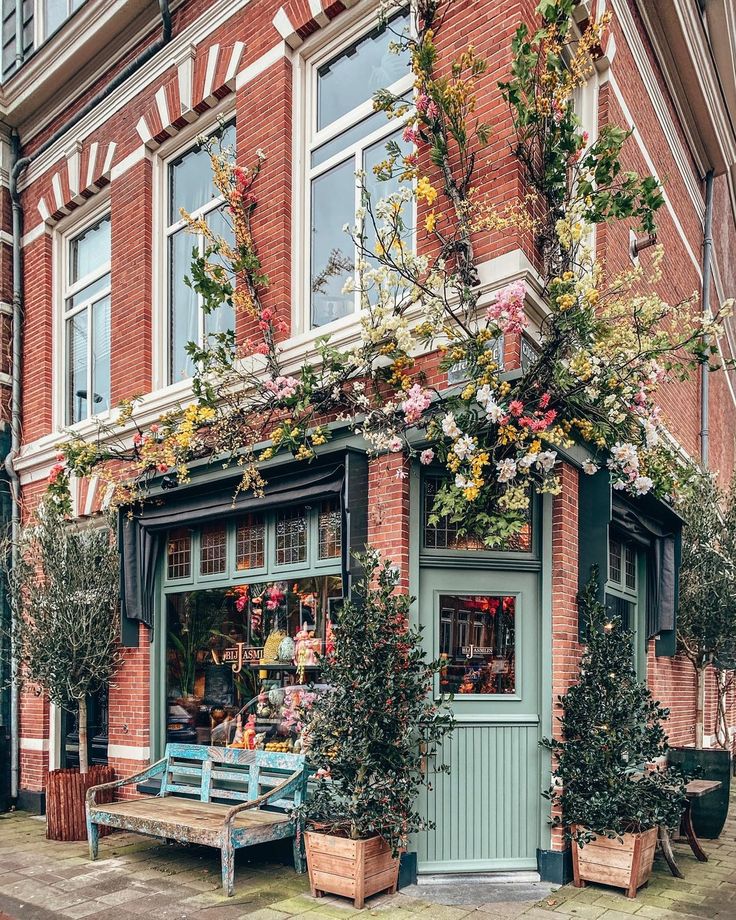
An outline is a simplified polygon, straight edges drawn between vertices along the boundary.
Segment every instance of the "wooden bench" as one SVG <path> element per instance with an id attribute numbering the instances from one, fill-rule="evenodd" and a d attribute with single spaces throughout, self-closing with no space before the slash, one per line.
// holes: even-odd
<path id="1" fill-rule="evenodd" d="M 294 865 L 298 874 L 305 871 L 305 863 L 296 826 L 290 815 L 292 809 L 302 803 L 306 794 L 308 774 L 303 755 L 168 743 L 164 758 L 138 774 L 90 788 L 87 793 L 86 810 L 90 855 L 93 860 L 98 856 L 99 826 L 107 826 L 173 841 L 211 846 L 221 850 L 223 886 L 229 896 L 233 894 L 235 849 L 286 838 L 294 838 Z M 160 791 L 157 795 L 126 799 L 110 804 L 96 804 L 96 792 L 142 782 L 157 776 L 161 777 Z"/>

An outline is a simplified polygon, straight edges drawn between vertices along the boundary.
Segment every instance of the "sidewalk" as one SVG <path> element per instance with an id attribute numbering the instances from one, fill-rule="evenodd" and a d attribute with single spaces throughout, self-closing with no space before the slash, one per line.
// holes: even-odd
<path id="1" fill-rule="evenodd" d="M 594 920 L 736 920 L 736 810 L 734 806 L 720 840 L 703 842 L 710 862 L 698 863 L 686 845 L 675 845 L 676 855 L 685 879 L 673 879 L 661 857 L 657 857 L 653 878 L 633 901 L 613 889 L 592 885 L 582 890 L 567 886 L 551 892 L 549 886 L 519 883 L 506 886 L 481 882 L 419 885 L 390 897 L 371 898 L 365 911 L 356 912 L 346 900 L 331 898 L 316 900 L 309 897 L 307 877 L 295 875 L 290 865 L 291 845 L 265 852 L 242 851 L 237 854 L 235 896 L 228 900 L 221 891 L 219 852 L 208 848 L 169 846 L 127 833 L 101 838 L 99 861 L 89 862 L 86 844 L 46 841 L 43 820 L 21 813 L 0 815 L 0 918 L 39 920 L 93 918 L 109 920 L 190 920 L 237 920 L 243 916 L 256 920 L 327 920 L 359 914 L 386 920 L 410 920 L 421 914 L 428 920 L 563 920 L 567 917 Z"/>

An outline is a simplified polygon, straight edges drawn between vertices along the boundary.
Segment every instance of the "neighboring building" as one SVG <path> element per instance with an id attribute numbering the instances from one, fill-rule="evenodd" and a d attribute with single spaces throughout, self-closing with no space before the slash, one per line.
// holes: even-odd
<path id="1" fill-rule="evenodd" d="M 190 395 L 184 344 L 212 330 L 183 280 L 194 240 L 181 229 L 179 207 L 218 221 L 207 159 L 196 138 L 225 119 L 244 165 L 262 148 L 268 161 L 258 181 L 257 240 L 270 284 L 265 300 L 291 322 L 294 365 L 324 331 L 345 346 L 358 335 L 354 301 L 336 288 L 310 295 L 310 279 L 353 214 L 353 164 L 369 163 L 394 128 L 380 117 L 366 123 L 373 89 L 408 80 L 386 57 L 373 0 L 179 0 L 148 0 L 3 1 L 2 204 L 0 211 L 0 319 L 3 422 L 8 429 L 13 289 L 22 301 L 22 448 L 13 465 L 20 479 L 23 515 L 29 514 L 43 492 L 62 427 L 88 434 L 121 399 L 144 393 L 141 414 L 149 422 Z M 396 478 L 396 455 L 369 459 L 354 438 L 335 439 L 315 466 L 281 465 L 270 476 L 279 487 L 277 498 L 231 510 L 232 475 L 213 466 L 197 472 L 192 486 L 166 492 L 125 592 L 137 592 L 141 619 L 124 622 L 124 664 L 109 697 L 92 701 L 93 753 L 128 774 L 160 755 L 167 737 L 222 743 L 238 701 L 255 694 L 262 678 L 293 680 L 287 667 L 231 669 L 213 650 L 212 636 L 260 647 L 277 626 L 294 636 L 305 621 L 323 631 L 349 579 L 349 552 L 369 541 L 398 563 L 432 654 L 446 653 L 451 663 L 442 686 L 456 692 L 457 729 L 443 754 L 453 769 L 439 778 L 427 810 L 437 827 L 416 841 L 420 871 L 533 870 L 561 878 L 561 838 L 551 834 L 542 790 L 549 784 L 549 762 L 537 743 L 554 725 L 553 701 L 575 677 L 579 650 L 575 594 L 594 560 L 608 573 L 606 595 L 635 630 L 638 671 L 672 712 L 669 733 L 674 744 L 694 741 L 695 681 L 691 666 L 674 654 L 676 624 L 647 600 L 648 571 L 656 540 L 603 476 L 581 479 L 573 455 L 562 462 L 563 492 L 537 502 L 528 530 L 512 552 L 488 552 L 461 545 L 451 525 L 427 528 L 424 513 L 437 481 L 415 469 L 408 479 Z M 667 249 L 663 296 L 681 299 L 702 288 L 706 174 L 713 172 L 713 304 L 736 294 L 736 7 L 733 0 L 609 0 L 613 30 L 578 108 L 591 135 L 609 120 L 632 128 L 624 165 L 667 181 L 658 237 Z M 479 116 L 493 126 L 493 142 L 479 170 L 479 186 L 496 205 L 521 192 L 519 168 L 509 149 L 512 126 L 495 84 L 506 76 L 511 36 L 520 16 L 532 17 L 533 0 L 461 0 L 452 5 L 440 39 L 441 54 L 471 42 L 490 63 Z M 663 407 L 670 432 L 684 453 L 697 460 L 708 443 L 710 464 L 726 480 L 734 467 L 735 379 L 725 373 L 711 375 L 709 413 L 702 417 L 699 379 L 666 390 Z M 27 691 L 20 702 L 20 803 L 39 808 L 47 771 L 74 759 L 74 727 L 41 697 Z M 490 291 L 521 277 L 536 291 L 535 254 L 529 238 L 480 236 L 476 244 L 482 283 Z M 630 265 L 631 239 L 626 226 L 597 230 L 597 250 L 611 270 Z M 12 147 L 29 161 L 17 176 L 23 276 L 13 278 Z M 73 483 L 76 514 L 93 517 L 105 503 L 104 489 L 96 479 Z M 659 502 L 638 503 L 676 548 L 680 521 Z M 505 342 L 504 359 L 510 371 L 528 359 L 533 338 Z M 715 696 L 710 686 L 707 732 L 712 733 Z M 0 724 L 8 734 L 9 716 L 6 699 Z M 730 334 L 720 345 L 731 356 Z"/>

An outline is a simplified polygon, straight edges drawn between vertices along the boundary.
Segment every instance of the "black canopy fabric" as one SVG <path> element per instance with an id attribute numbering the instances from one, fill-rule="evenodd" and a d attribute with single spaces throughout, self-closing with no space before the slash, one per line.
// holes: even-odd
<path id="1" fill-rule="evenodd" d="M 619 533 L 648 553 L 647 578 L 647 630 L 649 639 L 663 632 L 674 630 L 678 597 L 678 573 L 676 545 L 681 529 L 681 522 L 673 512 L 669 521 L 662 516 L 649 515 L 614 496 L 612 511 L 612 524 Z"/>
<path id="2" fill-rule="evenodd" d="M 121 612 L 128 620 L 139 620 L 151 627 L 153 622 L 156 569 L 167 530 L 177 526 L 187 526 L 241 513 L 269 509 L 284 505 L 344 495 L 345 465 L 341 464 L 271 475 L 267 480 L 262 497 L 238 491 L 236 495 L 237 480 L 229 479 L 224 483 L 183 487 L 146 502 L 141 509 L 132 512 L 123 510 L 119 515 L 119 546 L 121 562 Z"/>

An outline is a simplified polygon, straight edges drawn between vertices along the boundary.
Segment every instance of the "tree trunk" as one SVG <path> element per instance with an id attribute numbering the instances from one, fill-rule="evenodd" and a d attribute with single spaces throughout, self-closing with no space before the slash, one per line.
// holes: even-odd
<path id="1" fill-rule="evenodd" d="M 85 697 L 78 701 L 78 725 L 79 747 L 79 766 L 80 774 L 85 775 L 88 771 L 88 741 L 87 718 L 87 702 Z"/>
<path id="2" fill-rule="evenodd" d="M 703 749 L 704 737 L 705 697 L 706 673 L 707 664 L 696 668 L 697 680 L 696 712 L 695 731 L 695 747 L 698 751 Z"/>

